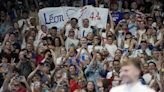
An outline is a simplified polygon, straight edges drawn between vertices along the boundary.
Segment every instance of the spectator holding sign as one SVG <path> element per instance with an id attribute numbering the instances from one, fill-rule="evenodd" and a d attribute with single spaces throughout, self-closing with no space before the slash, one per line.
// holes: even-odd
<path id="1" fill-rule="evenodd" d="M 82 24 L 83 22 L 83 26 L 79 29 L 80 31 L 79 30 L 79 34 L 78 38 L 83 37 L 85 37 L 89 34 L 87 33 L 93 32 L 93 31 L 89 23 L 89 19 L 83 19 Z"/>

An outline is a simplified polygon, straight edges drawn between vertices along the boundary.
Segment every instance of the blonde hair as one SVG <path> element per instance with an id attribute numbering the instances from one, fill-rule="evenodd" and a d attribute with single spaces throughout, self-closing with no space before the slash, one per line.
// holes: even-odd
<path id="1" fill-rule="evenodd" d="M 121 66 L 124 67 L 122 66 L 134 65 L 137 69 L 142 70 L 141 62 L 139 58 L 128 57 L 124 57 L 121 61 Z"/>

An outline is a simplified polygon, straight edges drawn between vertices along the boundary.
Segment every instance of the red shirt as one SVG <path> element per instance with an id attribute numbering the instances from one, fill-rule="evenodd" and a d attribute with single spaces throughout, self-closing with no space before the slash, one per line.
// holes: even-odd
<path id="1" fill-rule="evenodd" d="M 26 92 L 26 88 L 22 87 L 17 91 L 20 92 Z"/>
<path id="2" fill-rule="evenodd" d="M 75 80 L 70 80 L 70 88 L 71 92 L 74 92 L 78 87 L 78 85 Z"/>
<path id="3" fill-rule="evenodd" d="M 39 55 L 37 55 L 36 58 L 36 65 L 37 65 L 45 58 L 43 56 Z"/>

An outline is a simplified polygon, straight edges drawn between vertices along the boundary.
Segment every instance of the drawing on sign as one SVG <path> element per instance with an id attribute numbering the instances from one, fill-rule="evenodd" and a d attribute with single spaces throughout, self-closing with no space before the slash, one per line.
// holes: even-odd
<path id="1" fill-rule="evenodd" d="M 94 12 L 92 12 L 90 18 L 92 20 L 101 20 L 101 17 L 98 11 L 96 14 L 96 16 Z"/>
<path id="2" fill-rule="evenodd" d="M 73 18 L 71 16 L 76 12 L 78 11 L 72 8 L 71 8 L 67 10 L 66 11 L 66 15 L 68 18 L 69 19 Z"/>
<path id="3" fill-rule="evenodd" d="M 80 10 L 81 14 L 78 19 L 80 19 L 83 15 L 85 12 L 86 9 L 87 11 L 87 7 L 84 7 L 81 11 Z"/>

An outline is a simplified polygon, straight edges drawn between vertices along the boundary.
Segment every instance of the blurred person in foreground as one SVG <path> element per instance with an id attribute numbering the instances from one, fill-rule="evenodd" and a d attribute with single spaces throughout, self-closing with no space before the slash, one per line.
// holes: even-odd
<path id="1" fill-rule="evenodd" d="M 138 59 L 136 58 L 131 58 L 125 57 L 125 59 L 123 59 L 122 64 L 122 66 L 120 72 L 120 76 L 123 84 L 119 86 L 112 88 L 110 92 L 145 92 L 143 91 L 148 92 L 155 92 L 155 91 L 149 88 L 149 87 L 142 84 L 141 83 L 139 79 L 140 78 L 141 70 L 142 69 Z"/>

